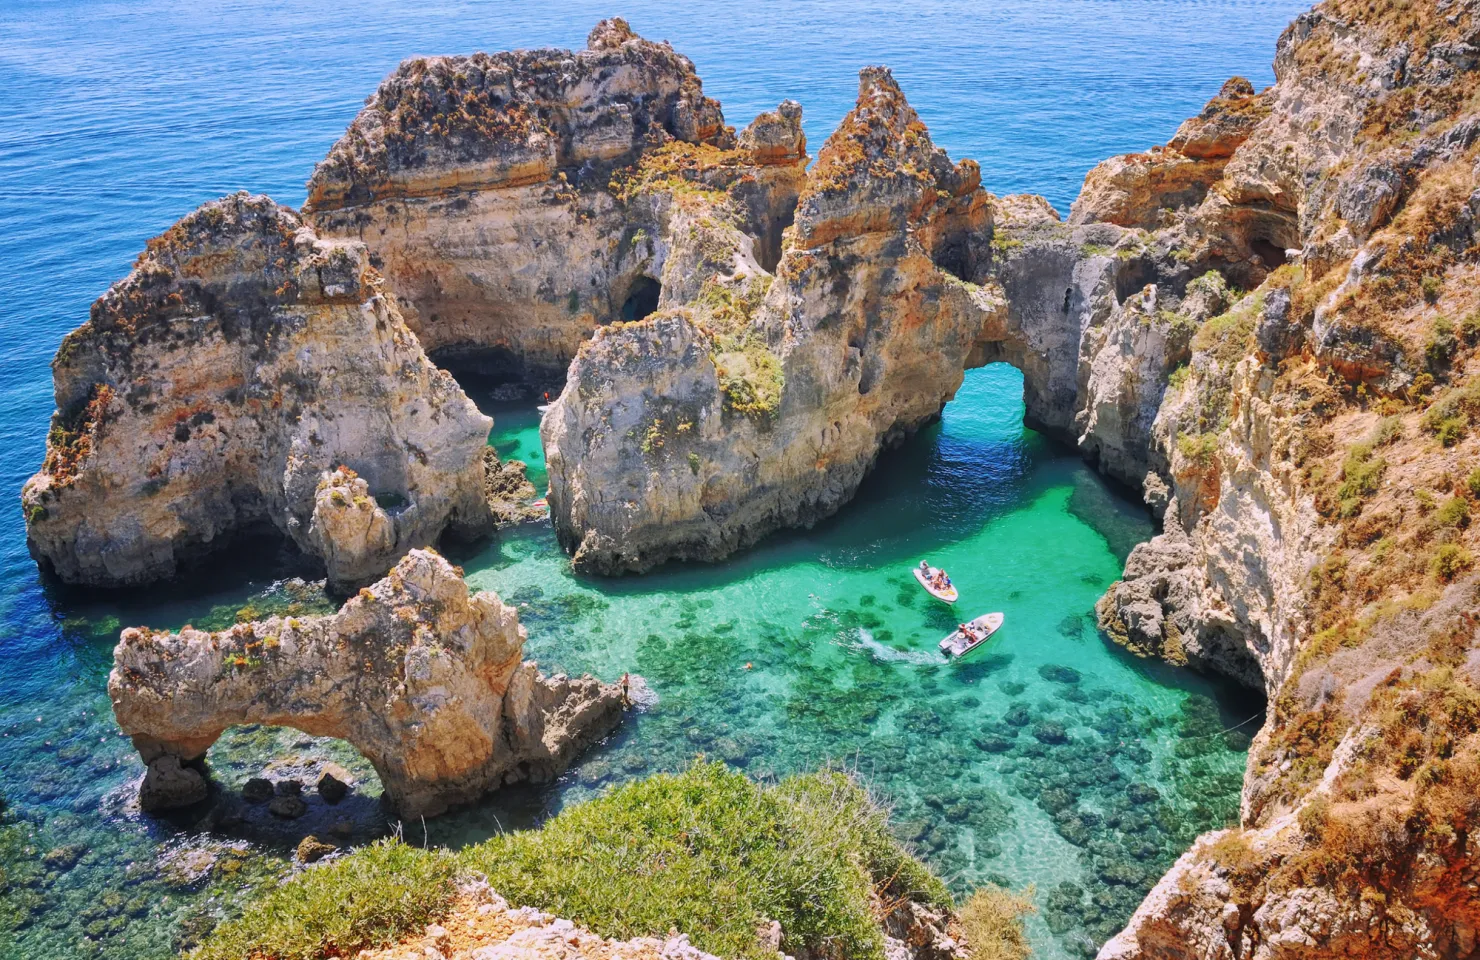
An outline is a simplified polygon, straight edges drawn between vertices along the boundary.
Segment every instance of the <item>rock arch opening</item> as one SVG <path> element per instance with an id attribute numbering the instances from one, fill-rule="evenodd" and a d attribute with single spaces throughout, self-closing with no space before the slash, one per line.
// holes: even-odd
<path id="1" fill-rule="evenodd" d="M 662 292 L 662 284 L 658 281 L 645 275 L 637 278 L 632 284 L 620 310 L 619 316 L 622 321 L 631 322 L 642 320 L 657 311 Z"/>
<path id="2" fill-rule="evenodd" d="M 348 600 L 338 613 L 325 616 L 273 617 L 214 632 L 185 629 L 175 635 L 136 627 L 122 632 L 108 686 L 119 728 L 131 738 L 148 768 L 140 792 L 141 804 L 152 810 L 194 804 L 209 793 L 200 761 L 230 727 L 252 724 L 283 727 L 348 742 L 376 769 L 388 800 L 402 816 L 430 816 L 473 801 L 505 783 L 548 780 L 563 770 L 582 747 L 611 731 L 623 712 L 622 690 L 591 678 L 546 677 L 522 657 L 525 632 L 514 609 L 489 592 L 472 593 L 456 568 L 435 552 L 414 549 L 383 579 Z"/>

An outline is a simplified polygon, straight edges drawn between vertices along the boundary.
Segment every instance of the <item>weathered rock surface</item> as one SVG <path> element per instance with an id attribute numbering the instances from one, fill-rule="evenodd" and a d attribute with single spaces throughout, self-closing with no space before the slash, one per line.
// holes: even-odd
<path id="1" fill-rule="evenodd" d="M 513 907 L 483 882 L 463 884 L 448 916 L 387 948 L 362 951 L 358 960 L 511 960 L 719 960 L 693 946 L 685 935 L 638 937 L 626 941 L 603 938 L 566 920 L 530 907 Z"/>
<path id="2" fill-rule="evenodd" d="M 385 790 L 401 816 L 430 816 L 469 802 L 505 783 L 548 780 L 564 769 L 581 748 L 610 731 L 622 714 L 621 688 L 589 678 L 546 677 L 522 657 L 525 634 L 514 611 L 489 592 L 470 594 L 458 571 L 436 553 L 414 549 L 388 576 L 351 598 L 336 615 L 271 619 L 212 633 L 187 629 L 176 635 L 130 627 L 115 648 L 109 691 L 119 725 L 133 740 L 149 768 L 140 795 L 159 799 L 151 809 L 199 798 L 176 783 L 182 772 L 205 786 L 191 767 L 228 726 L 250 723 L 289 726 L 317 736 L 339 737 L 351 743 L 375 766 Z M 295 792 L 272 800 L 303 802 Z M 285 803 L 279 816 L 301 814 Z"/>
<path id="3" fill-rule="evenodd" d="M 619 173 L 644 158 L 664 154 L 664 175 L 678 176 L 687 158 L 697 154 L 736 168 L 729 184 L 751 234 L 769 248 L 779 248 L 781 229 L 788 224 L 806 157 L 795 104 L 759 118 L 738 149 L 717 102 L 705 97 L 691 62 L 666 44 L 642 40 L 619 18 L 597 24 L 584 51 L 542 50 L 407 60 L 386 80 L 310 179 L 308 209 L 321 233 L 362 239 L 406 307 L 407 319 L 427 350 L 442 359 L 516 377 L 559 381 L 581 342 L 600 324 L 649 313 L 655 306 L 670 246 L 669 209 L 676 197 L 657 205 L 625 189 Z"/>
<path id="4" fill-rule="evenodd" d="M 431 543 L 447 528 L 470 536 L 492 525 L 483 497 L 483 450 L 490 425 L 447 374 L 430 365 L 360 243 L 320 239 L 294 212 L 265 198 L 241 194 L 207 204 L 152 242 L 131 273 L 97 301 L 88 322 L 65 339 L 53 364 L 57 405 L 44 464 L 22 491 L 29 546 L 38 560 L 67 582 L 101 585 L 137 584 L 170 576 L 185 562 L 246 532 L 276 529 L 325 563 L 332 581 L 349 587 L 381 575 L 410 547 Z M 374 500 L 384 495 L 399 505 L 386 510 Z"/>
<path id="5" fill-rule="evenodd" d="M 603 329 L 577 354 L 564 391 L 541 425 L 551 477 L 550 501 L 557 532 L 582 568 L 608 572 L 645 569 L 670 558 L 719 558 L 780 527 L 813 523 L 846 502 L 881 450 L 933 418 L 958 387 L 967 358 L 990 320 L 1004 325 L 999 295 L 962 277 L 981 277 L 990 235 L 990 206 L 972 163 L 952 164 L 937 150 L 887 70 L 869 69 L 862 74 L 858 105 L 822 150 L 798 205 L 793 238 L 772 277 L 742 248 L 729 264 L 690 273 L 693 297 L 638 323 Z"/>
<path id="6" fill-rule="evenodd" d="M 1232 285 L 1258 288 L 1197 325 L 1188 360 L 1155 413 L 1145 490 L 1164 513 L 1165 533 L 1131 553 L 1125 575 L 1098 605 L 1102 627 L 1133 651 L 1216 669 L 1265 690 L 1270 714 L 1250 753 L 1239 827 L 1205 837 L 1164 877 L 1100 960 L 1198 957 L 1250 960 L 1472 956 L 1480 910 L 1468 837 L 1480 816 L 1480 723 L 1476 720 L 1480 582 L 1473 571 L 1478 529 L 1468 520 L 1480 490 L 1476 343 L 1455 333 L 1448 316 L 1473 315 L 1480 182 L 1473 56 L 1480 30 L 1475 3 L 1378 6 L 1331 0 L 1297 19 L 1279 40 L 1276 81 L 1200 201 L 1171 196 L 1157 218 L 1152 245 L 1170 244 L 1185 263 L 1218 269 Z M 1153 175 L 1114 194 L 1106 186 L 1118 167 L 1091 176 L 1075 217 L 1110 219 L 1158 189 Z"/>

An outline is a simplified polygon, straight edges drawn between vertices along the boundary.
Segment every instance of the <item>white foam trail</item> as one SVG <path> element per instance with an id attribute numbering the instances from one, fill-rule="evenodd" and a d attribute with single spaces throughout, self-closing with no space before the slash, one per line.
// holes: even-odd
<path id="1" fill-rule="evenodd" d="M 938 665 L 947 661 L 941 654 L 925 651 L 901 651 L 877 641 L 867 629 L 861 627 L 857 629 L 858 640 L 857 644 L 844 644 L 851 648 L 865 650 L 878 660 L 885 662 L 895 662 L 922 665 Z"/>

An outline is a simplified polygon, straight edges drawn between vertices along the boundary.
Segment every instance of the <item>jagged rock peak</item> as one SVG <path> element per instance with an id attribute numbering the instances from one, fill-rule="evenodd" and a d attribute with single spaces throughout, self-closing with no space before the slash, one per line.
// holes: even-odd
<path id="1" fill-rule="evenodd" d="M 667 44 L 643 40 L 619 17 L 598 23 L 582 52 L 552 49 L 409 58 L 387 77 L 309 180 L 307 209 L 322 211 L 363 204 L 384 197 L 423 196 L 449 188 L 523 185 L 547 180 L 558 170 L 624 162 L 638 153 L 653 132 L 692 143 L 730 144 L 719 102 L 706 98 L 692 62 Z"/>
<path id="2" fill-rule="evenodd" d="M 641 39 L 624 18 L 616 17 L 599 21 L 588 35 L 587 48 L 594 51 L 617 49 L 629 41 Z"/>
<path id="3" fill-rule="evenodd" d="M 804 248 L 824 243 L 843 233 L 862 233 L 901 227 L 900 217 L 917 218 L 942 193 L 948 198 L 961 198 L 980 188 L 980 167 L 969 159 L 953 165 L 944 150 L 935 147 L 928 132 L 887 67 L 878 66 L 861 69 L 856 107 L 849 112 L 821 149 L 803 191 L 796 214 L 797 240 Z"/>
<path id="4" fill-rule="evenodd" d="M 548 780 L 564 769 L 579 749 L 612 729 L 622 713 L 622 689 L 590 678 L 545 677 L 521 655 L 526 635 L 514 609 L 489 592 L 471 593 L 459 570 L 435 552 L 415 549 L 384 578 L 350 598 L 335 615 L 272 618 L 211 633 L 187 628 L 177 633 L 127 628 L 115 649 L 108 690 L 120 728 L 132 738 L 148 768 L 140 793 L 146 806 L 160 808 L 201 799 L 205 784 L 195 764 L 227 727 L 240 724 L 280 725 L 349 741 L 375 766 L 386 792 L 402 816 L 430 816 L 471 801 L 504 783 Z"/>
<path id="5" fill-rule="evenodd" d="M 322 560 L 335 581 L 349 587 L 384 573 L 409 547 L 431 542 L 450 526 L 470 536 L 492 523 L 482 497 L 482 451 L 490 425 L 448 375 L 430 365 L 358 240 L 324 240 L 293 211 L 263 197 L 243 193 L 205 204 L 149 244 L 131 272 L 94 303 L 89 320 L 63 340 L 53 364 L 57 407 L 43 465 L 22 491 L 31 553 L 68 582 L 113 586 L 169 577 L 186 559 L 219 547 L 240 532 L 273 526 Z M 358 559 L 354 574 L 338 568 L 322 537 L 309 535 L 320 476 L 344 463 L 365 477 L 374 496 L 393 496 L 401 505 L 382 530 L 383 551 L 350 550 Z"/>

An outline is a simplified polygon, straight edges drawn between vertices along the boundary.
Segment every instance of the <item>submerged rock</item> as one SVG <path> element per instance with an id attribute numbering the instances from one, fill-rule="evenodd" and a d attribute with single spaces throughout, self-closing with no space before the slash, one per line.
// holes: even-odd
<path id="1" fill-rule="evenodd" d="M 108 686 L 118 721 L 149 765 L 140 797 L 151 810 L 200 800 L 207 785 L 197 770 L 181 763 L 198 760 L 228 726 L 247 723 L 291 726 L 311 734 L 346 739 L 373 764 L 401 816 L 435 815 L 506 783 L 548 780 L 566 767 L 578 751 L 617 724 L 623 709 L 620 687 L 588 678 L 544 677 L 532 662 L 521 662 L 525 633 L 514 610 L 489 592 L 471 594 L 456 569 L 434 552 L 415 550 L 385 578 L 351 598 L 336 615 L 313 617 L 275 617 L 213 633 L 189 629 L 173 634 L 134 628 L 122 632 Z M 298 781 L 283 781 L 268 806 L 276 816 L 299 816 L 306 808 Z"/>
<path id="2" fill-rule="evenodd" d="M 147 812 L 188 806 L 205 799 L 208 794 L 208 787 L 204 777 L 197 768 L 183 764 L 180 755 L 163 754 L 146 758 L 146 773 L 140 787 L 139 800 L 141 808 Z"/>
<path id="3" fill-rule="evenodd" d="M 244 785 L 241 792 L 242 798 L 249 803 L 256 804 L 265 802 L 273 796 L 275 792 L 271 781 L 264 778 L 251 778 Z"/>

